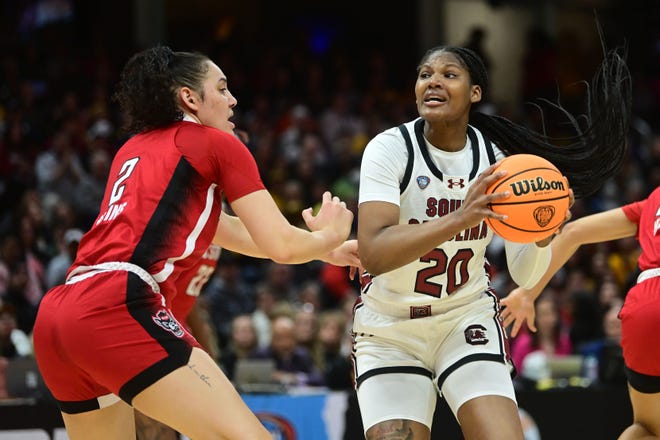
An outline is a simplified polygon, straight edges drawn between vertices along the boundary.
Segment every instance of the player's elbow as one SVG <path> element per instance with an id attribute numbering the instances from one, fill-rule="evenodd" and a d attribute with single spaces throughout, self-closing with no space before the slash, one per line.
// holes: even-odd
<path id="1" fill-rule="evenodd" d="M 294 250 L 291 246 L 291 242 L 285 239 L 281 239 L 274 242 L 270 242 L 264 250 L 268 258 L 278 263 L 283 264 L 293 264 L 296 256 Z"/>
<path id="2" fill-rule="evenodd" d="M 388 271 L 386 259 L 381 255 L 377 255 L 373 252 L 369 252 L 366 250 L 363 251 L 360 247 L 359 250 L 359 257 L 363 267 L 370 275 L 374 276 L 379 275 Z"/>

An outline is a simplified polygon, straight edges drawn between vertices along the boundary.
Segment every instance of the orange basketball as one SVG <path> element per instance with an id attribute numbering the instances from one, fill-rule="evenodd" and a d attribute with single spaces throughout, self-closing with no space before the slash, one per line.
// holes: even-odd
<path id="1" fill-rule="evenodd" d="M 539 156 L 528 154 L 514 154 L 503 159 L 495 172 L 501 169 L 508 171 L 507 175 L 495 182 L 486 190 L 486 194 L 508 191 L 512 194 L 507 199 L 501 199 L 488 205 L 494 212 L 507 215 L 509 219 L 502 221 L 486 217 L 486 224 L 499 236 L 509 241 L 521 243 L 528 243 L 540 241 L 552 235 L 564 222 L 569 205 L 569 188 L 567 180 L 551 162 Z"/>

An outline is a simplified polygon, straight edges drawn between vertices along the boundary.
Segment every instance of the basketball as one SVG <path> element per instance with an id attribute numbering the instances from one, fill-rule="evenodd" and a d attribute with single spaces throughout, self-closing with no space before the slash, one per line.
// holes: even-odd
<path id="1" fill-rule="evenodd" d="M 567 180 L 551 162 L 539 156 L 528 154 L 514 154 L 503 159 L 495 171 L 504 170 L 508 172 L 506 176 L 495 182 L 486 190 L 486 194 L 509 191 L 511 196 L 489 204 L 490 209 L 499 214 L 507 215 L 508 219 L 502 221 L 490 218 L 485 219 L 488 226 L 498 235 L 508 241 L 520 243 L 528 243 L 540 241 L 550 236 L 557 231 L 564 221 L 569 207 L 569 186 Z"/>

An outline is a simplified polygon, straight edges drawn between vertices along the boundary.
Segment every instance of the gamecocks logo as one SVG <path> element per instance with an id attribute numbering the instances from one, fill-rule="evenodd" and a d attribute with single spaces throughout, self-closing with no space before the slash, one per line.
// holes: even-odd
<path id="1" fill-rule="evenodd" d="M 487 329 L 483 326 L 478 324 L 474 324 L 467 327 L 464 332 L 465 339 L 468 344 L 473 345 L 486 345 L 489 341 L 486 334 Z"/>

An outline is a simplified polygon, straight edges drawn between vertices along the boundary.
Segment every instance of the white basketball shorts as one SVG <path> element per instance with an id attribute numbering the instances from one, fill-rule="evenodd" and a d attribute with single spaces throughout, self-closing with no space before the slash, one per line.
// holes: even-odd
<path id="1" fill-rule="evenodd" d="M 395 317 L 376 312 L 363 304 L 356 308 L 353 327 L 355 338 L 355 362 L 358 400 L 365 432 L 375 424 L 391 419 L 406 419 L 420 422 L 431 428 L 438 391 L 447 402 L 455 417 L 461 405 L 472 398 L 488 395 L 501 395 L 516 401 L 511 375 L 512 365 L 509 359 L 508 340 L 497 314 L 497 300 L 492 294 L 484 293 L 479 300 L 441 314 L 415 319 Z"/>

